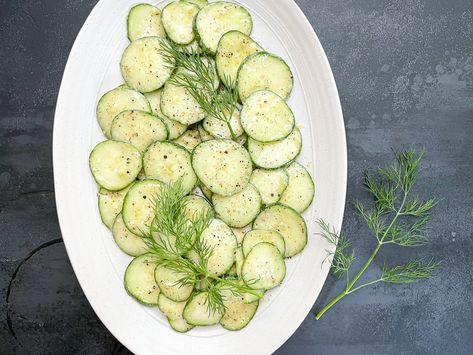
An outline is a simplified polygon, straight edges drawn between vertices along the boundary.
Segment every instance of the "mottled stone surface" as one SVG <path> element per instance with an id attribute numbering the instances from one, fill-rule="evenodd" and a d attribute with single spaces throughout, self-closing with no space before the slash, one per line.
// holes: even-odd
<path id="1" fill-rule="evenodd" d="M 471 268 L 473 257 L 473 3 L 469 0 L 297 0 L 317 32 L 330 60 L 341 96 L 347 130 L 349 171 L 347 200 L 367 198 L 359 182 L 363 170 L 377 164 L 384 164 L 391 156 L 390 149 L 406 146 L 425 147 L 427 152 L 417 191 L 420 197 L 434 195 L 443 198 L 433 216 L 429 232 L 430 245 L 419 249 L 403 250 L 389 246 L 382 253 L 367 277 L 376 275 L 384 259 L 398 261 L 415 255 L 432 256 L 442 261 L 443 269 L 435 280 L 407 286 L 381 285 L 364 289 L 344 300 L 317 322 L 310 313 L 299 329 L 277 353 L 286 354 L 473 354 L 473 273 Z M 55 101 L 69 50 L 78 31 L 96 1 L 74 1 L 0 1 L 0 353 L 123 353 L 127 352 L 108 332 L 93 313 L 74 276 L 62 243 L 55 210 L 52 173 L 51 140 Z M 370 253 L 374 244 L 350 204 L 346 206 L 344 230 L 351 237 L 358 250 L 357 260 L 360 264 Z M 317 309 L 339 292 L 342 285 L 329 278 L 313 310 Z"/>

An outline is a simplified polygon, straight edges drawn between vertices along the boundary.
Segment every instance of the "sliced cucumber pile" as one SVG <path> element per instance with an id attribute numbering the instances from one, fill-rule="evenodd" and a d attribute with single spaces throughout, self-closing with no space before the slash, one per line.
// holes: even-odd
<path id="1" fill-rule="evenodd" d="M 171 0 L 161 9 L 150 4 L 137 4 L 130 9 L 127 20 L 127 35 L 130 42 L 122 54 L 120 68 L 125 83 L 104 93 L 97 102 L 96 114 L 98 123 L 107 140 L 97 144 L 90 153 L 89 164 L 92 175 L 98 186 L 98 207 L 102 223 L 108 227 L 118 248 L 131 258 L 123 277 L 126 291 L 141 304 L 159 309 L 176 332 L 188 332 L 196 326 L 218 325 L 230 331 L 239 331 L 252 320 L 267 291 L 280 285 L 286 276 L 286 259 L 301 252 L 309 241 L 306 223 L 300 213 L 309 208 L 314 197 L 315 185 L 306 167 L 295 161 L 302 148 L 302 136 L 288 102 L 293 86 L 293 75 L 290 67 L 281 57 L 267 52 L 250 36 L 253 26 L 252 16 L 245 8 L 235 2 L 198 0 Z"/>

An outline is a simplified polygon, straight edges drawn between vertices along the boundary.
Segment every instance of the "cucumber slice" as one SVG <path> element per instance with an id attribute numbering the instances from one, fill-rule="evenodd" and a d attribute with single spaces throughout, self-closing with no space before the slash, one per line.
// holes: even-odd
<path id="1" fill-rule="evenodd" d="M 252 170 L 252 165 L 250 157 L 247 151 L 239 144 L 230 140 L 220 140 L 209 140 L 198 145 L 194 150 L 192 160 L 192 165 L 197 175 L 202 183 L 213 192 L 225 196 L 229 196 L 237 193 L 243 190 L 248 184 Z"/>
<path id="2" fill-rule="evenodd" d="M 194 328 L 194 326 L 188 323 L 183 319 L 185 318 L 171 319 L 168 318 L 168 321 L 173 330 L 178 331 L 176 332 L 184 333 Z"/>
<path id="3" fill-rule="evenodd" d="M 118 191 L 110 191 L 101 187 L 98 194 L 98 207 L 102 222 L 111 230 L 115 220 L 115 219 L 122 209 L 123 202 L 126 194 L 129 189 L 132 185 L 132 184 L 123 189 Z"/>
<path id="4" fill-rule="evenodd" d="M 258 214 L 261 208 L 261 197 L 257 189 L 249 183 L 244 190 L 231 196 L 223 196 L 216 194 L 212 195 L 212 200 L 217 216 L 230 226 L 240 228 L 245 226 L 252 222 Z"/>
<path id="5" fill-rule="evenodd" d="M 282 282 L 285 277 L 286 271 L 286 267 L 284 259 L 277 247 L 270 243 L 262 242 L 253 247 L 245 259 L 242 269 L 242 278 L 251 288 L 268 290 L 277 286 Z"/>
<path id="6" fill-rule="evenodd" d="M 259 297 L 250 293 L 246 293 L 243 295 L 245 304 L 246 303 L 252 303 L 258 301 L 259 303 L 259 299 L 263 297 L 265 293 L 265 290 L 254 290 L 254 292 L 256 292 L 261 296 Z"/>
<path id="7" fill-rule="evenodd" d="M 195 17 L 199 11 L 201 7 L 186 1 L 174 1 L 164 7 L 162 13 L 162 23 L 169 38 L 174 42 L 178 44 L 188 44 L 194 40 L 194 36 L 193 25 Z"/>
<path id="8" fill-rule="evenodd" d="M 227 32 L 221 37 L 216 50 L 216 64 L 218 75 L 223 83 L 228 86 L 236 82 L 238 70 L 242 62 L 250 55 L 256 52 L 264 50 L 255 41 L 245 34 L 239 31 L 234 30 Z"/>
<path id="9" fill-rule="evenodd" d="M 192 153 L 193 150 L 201 141 L 200 135 L 198 130 L 196 127 L 194 128 L 189 129 L 176 139 L 173 140 L 173 142 L 183 147 Z"/>
<path id="10" fill-rule="evenodd" d="M 161 41 L 163 40 L 158 37 L 145 37 L 130 43 L 123 53 L 120 64 L 121 72 L 124 79 L 128 86 L 143 93 L 154 91 L 162 87 L 172 74 L 173 68 L 170 64 L 166 62 L 161 52 Z"/>
<path id="11" fill-rule="evenodd" d="M 224 138 L 231 139 L 232 137 L 230 130 L 227 123 L 213 116 L 208 116 L 202 121 L 202 126 L 207 133 L 216 138 Z M 240 122 L 240 114 L 238 110 L 235 110 L 230 120 L 230 126 L 232 130 L 236 137 L 240 136 L 244 133 L 243 128 Z"/>
<path id="12" fill-rule="evenodd" d="M 210 140 L 215 138 L 207 132 L 202 126 L 203 125 L 199 124 L 198 127 L 199 134 L 202 142 L 203 142 Z"/>
<path id="13" fill-rule="evenodd" d="M 286 137 L 293 131 L 295 122 L 294 116 L 291 110 L 284 100 L 279 96 L 271 91 L 267 90 L 260 90 L 250 95 L 245 102 L 240 115 L 242 127 L 249 137 L 261 142 L 271 142 L 280 140 Z"/>
<path id="14" fill-rule="evenodd" d="M 163 314 L 169 319 L 175 319 L 182 318 L 182 314 L 185 306 L 187 302 L 185 301 L 177 302 L 172 300 L 167 297 L 161 292 L 158 299 L 158 307 Z"/>
<path id="15" fill-rule="evenodd" d="M 313 199 L 315 191 L 315 185 L 310 175 L 305 167 L 296 162 L 294 162 L 286 168 L 289 178 L 289 183 L 286 189 L 282 195 L 279 203 L 286 205 L 301 213 L 309 207 Z"/>
<path id="16" fill-rule="evenodd" d="M 148 148 L 143 157 L 143 165 L 147 178 L 156 179 L 167 184 L 170 183 L 174 183 L 181 180 L 184 195 L 192 191 L 197 182 L 197 178 L 192 168 L 191 161 L 191 155 L 185 148 L 170 142 L 155 142 Z"/>
<path id="17" fill-rule="evenodd" d="M 162 182 L 155 180 L 145 180 L 137 182 L 131 187 L 126 195 L 123 205 L 122 214 L 125 225 L 132 233 L 139 235 L 148 235 L 150 232 L 150 227 L 155 215 L 153 200 L 155 196 L 159 194 L 164 186 Z"/>
<path id="18" fill-rule="evenodd" d="M 158 306 L 159 308 L 167 318 L 169 323 L 173 329 L 179 332 L 186 332 L 193 328 L 193 326 L 189 324 L 184 320 L 182 316 L 184 308 L 187 302 L 176 302 L 171 300 L 165 296 L 161 292 L 158 299 Z"/>
<path id="19" fill-rule="evenodd" d="M 205 119 L 205 113 L 199 104 L 185 88 L 172 84 L 169 82 L 165 84 L 161 97 L 161 109 L 164 115 L 184 125 L 189 125 Z"/>
<path id="20" fill-rule="evenodd" d="M 262 242 L 266 242 L 272 244 L 277 247 L 281 255 L 285 256 L 285 243 L 284 239 L 281 234 L 275 231 L 269 230 L 261 230 L 255 229 L 248 232 L 245 236 L 242 243 L 242 249 L 244 257 L 247 257 L 250 252 L 254 246 Z"/>
<path id="21" fill-rule="evenodd" d="M 237 247 L 237 241 L 231 229 L 222 221 L 218 219 L 213 219 L 208 228 L 205 229 L 200 238 L 207 244 L 209 248 L 213 248 L 213 252 L 208 261 L 207 269 L 209 273 L 217 275 L 217 276 L 225 274 L 232 266 L 234 262 L 234 254 Z"/>
<path id="22" fill-rule="evenodd" d="M 142 159 L 139 150 L 132 145 L 128 143 L 110 140 L 107 140 L 96 145 L 89 156 L 89 166 L 93 176 L 97 183 L 104 188 L 113 191 L 121 190 L 133 182 L 139 173 L 142 167 Z"/>
<path id="23" fill-rule="evenodd" d="M 198 8 L 202 8 L 208 4 L 208 0 L 185 0 L 188 2 L 196 5 L 200 7 Z"/>
<path id="24" fill-rule="evenodd" d="M 140 110 L 150 112 L 151 110 L 150 105 L 145 96 L 140 93 L 125 86 L 120 86 L 107 92 L 102 96 L 98 102 L 96 110 L 97 119 L 100 127 L 107 138 L 111 138 L 110 128 L 111 129 L 112 122 L 116 115 L 125 110 Z"/>
<path id="25" fill-rule="evenodd" d="M 112 122 L 111 131 L 112 139 L 130 143 L 143 153 L 152 142 L 166 140 L 168 135 L 167 127 L 161 119 L 147 112 L 132 110 L 125 111 L 117 115 Z"/>
<path id="26" fill-rule="evenodd" d="M 128 40 L 133 41 L 145 37 L 155 36 L 163 38 L 166 38 L 166 33 L 162 24 L 161 17 L 161 11 L 157 8 L 149 4 L 142 3 L 134 6 L 130 9 L 127 20 L 127 30 Z"/>
<path id="27" fill-rule="evenodd" d="M 237 76 L 237 83 L 240 99 L 243 103 L 253 93 L 263 89 L 267 89 L 272 91 L 281 97 L 286 100 L 292 91 L 293 85 L 293 75 L 289 67 L 284 60 L 277 56 L 266 52 L 256 52 L 246 58 L 239 68 Z"/>
<path id="28" fill-rule="evenodd" d="M 129 294 L 144 305 L 153 306 L 158 304 L 158 298 L 160 291 L 154 277 L 154 271 L 158 263 L 157 257 L 150 254 L 146 254 L 137 257 L 132 260 L 125 271 L 124 280 L 125 289 Z"/>
<path id="29" fill-rule="evenodd" d="M 238 30 L 245 34 L 250 35 L 253 26 L 251 16 L 245 8 L 237 4 L 227 2 L 219 1 L 210 4 L 201 9 L 198 14 L 195 21 L 195 28 L 199 36 L 200 40 L 202 46 L 207 49 L 210 53 L 214 54 L 216 51 L 218 43 L 223 34 L 232 30 Z"/>
<path id="30" fill-rule="evenodd" d="M 199 216 L 206 215 L 209 213 L 213 213 L 213 209 L 209 202 L 205 198 L 195 195 L 189 195 L 183 198 L 184 204 L 184 214 L 188 219 L 192 221 L 196 221 L 199 217 Z"/>
<path id="31" fill-rule="evenodd" d="M 177 302 L 181 302 L 187 300 L 190 296 L 193 290 L 193 285 L 187 284 L 183 284 L 179 283 L 180 279 L 185 276 L 185 274 L 176 272 L 170 269 L 163 265 L 161 265 L 155 268 L 155 279 L 158 286 L 162 294 L 171 300 Z"/>
<path id="32" fill-rule="evenodd" d="M 223 313 L 217 312 L 213 312 L 209 311 L 208 306 L 208 292 L 202 292 L 194 295 L 187 303 L 183 312 L 183 317 L 186 322 L 193 325 L 200 326 L 205 326 L 217 324 L 223 316 Z"/>
<path id="33" fill-rule="evenodd" d="M 144 94 L 148 100 L 151 107 L 152 113 L 157 116 L 164 122 L 167 127 L 168 131 L 168 139 L 172 140 L 182 135 L 187 129 L 187 125 L 184 125 L 174 120 L 167 118 L 161 111 L 160 104 L 161 106 L 161 97 L 162 89 L 157 89 L 159 90 Z"/>
<path id="34" fill-rule="evenodd" d="M 115 241 L 119 248 L 125 253 L 131 256 L 138 256 L 147 253 L 148 249 L 146 244 L 141 237 L 138 236 L 129 231 L 124 222 L 121 213 L 116 218 L 112 228 L 112 234 Z"/>
<path id="35" fill-rule="evenodd" d="M 248 139 L 248 150 L 254 163 L 261 168 L 269 169 L 278 168 L 288 163 L 297 157 L 302 147 L 302 137 L 298 128 L 295 126 L 293 132 L 288 136 L 280 141 L 265 143 L 259 142 L 251 138 Z"/>
<path id="36" fill-rule="evenodd" d="M 283 205 L 277 204 L 268 207 L 260 213 L 253 223 L 253 228 L 256 229 L 273 230 L 278 232 L 283 236 L 285 243 L 285 257 L 291 257 L 297 254 L 303 250 L 307 243 L 307 228 L 304 219 L 294 209 Z"/>
<path id="37" fill-rule="evenodd" d="M 270 170 L 262 169 L 255 169 L 252 174 L 250 181 L 258 190 L 261 195 L 263 204 L 267 205 L 272 204 L 278 202 L 281 196 L 287 187 L 289 182 L 289 176 L 285 169 L 281 168 L 279 169 Z"/>
<path id="38" fill-rule="evenodd" d="M 225 312 L 223 316 L 220 321 L 220 323 L 225 329 L 234 331 L 239 330 L 243 328 L 251 321 L 257 310 L 259 302 L 247 303 L 244 302 L 244 297 L 235 295 L 229 290 L 224 290 L 222 293 L 224 297 Z"/>

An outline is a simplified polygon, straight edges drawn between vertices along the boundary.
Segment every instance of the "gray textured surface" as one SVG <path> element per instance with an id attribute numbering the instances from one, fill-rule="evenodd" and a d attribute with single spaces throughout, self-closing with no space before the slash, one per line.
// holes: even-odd
<path id="1" fill-rule="evenodd" d="M 367 197 L 359 184 L 363 170 L 391 158 L 390 148 L 406 145 L 425 146 L 427 153 L 418 190 L 420 196 L 438 195 L 442 200 L 433 217 L 429 234 L 432 243 L 425 248 L 399 252 L 399 248 L 386 248 L 375 263 L 374 274 L 384 258 L 397 261 L 417 253 L 442 260 L 443 269 L 435 281 L 405 286 L 382 285 L 361 291 L 343 301 L 318 322 L 309 314 L 299 329 L 277 353 L 282 354 L 473 354 L 473 275 L 472 268 L 473 250 L 472 231 L 473 209 L 473 6 L 472 0 L 391 0 L 297 0 L 317 32 L 330 60 L 339 89 L 347 127 L 349 172 L 347 200 Z M 96 1 L 12 1 L 0 0 L 0 250 L 0 353 L 107 353 L 126 352 L 107 331 L 94 314 L 78 285 L 64 250 L 56 218 L 52 178 L 51 141 L 54 107 L 62 73 L 73 39 Z M 360 262 L 371 252 L 373 241 L 355 215 L 352 207 L 347 204 L 344 231 L 353 237 Z M 329 278 L 314 309 L 339 292 L 341 285 Z M 12 334 L 7 325 L 7 306 L 9 311 Z M 40 249 L 26 260 L 35 249 Z"/>

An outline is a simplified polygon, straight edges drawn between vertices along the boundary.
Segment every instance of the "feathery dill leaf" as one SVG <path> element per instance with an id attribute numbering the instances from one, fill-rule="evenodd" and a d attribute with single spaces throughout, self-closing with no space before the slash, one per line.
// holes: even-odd
<path id="1" fill-rule="evenodd" d="M 319 220 L 318 223 L 322 230 L 320 234 L 332 244 L 337 245 L 336 251 L 329 251 L 327 257 L 332 257 L 331 270 L 336 277 L 346 274 L 346 285 L 344 290 L 316 314 L 316 319 L 320 318 L 324 313 L 345 296 L 362 288 L 379 282 L 400 283 L 410 283 L 430 278 L 440 266 L 436 261 L 413 260 L 401 265 L 390 267 L 384 266 L 381 272 L 381 277 L 357 286 L 357 282 L 376 256 L 382 245 L 387 244 L 394 244 L 405 247 L 412 247 L 421 246 L 427 243 L 425 233 L 432 209 L 439 201 L 434 197 L 421 202 L 418 197 L 410 197 L 409 195 L 418 178 L 419 170 L 419 164 L 423 156 L 424 152 L 417 153 L 413 150 L 409 149 L 401 152 L 395 152 L 395 159 L 392 164 L 386 167 L 375 169 L 380 176 L 374 177 L 366 172 L 363 179 L 364 188 L 372 195 L 374 207 L 367 207 L 357 200 L 353 203 L 358 214 L 375 236 L 377 241 L 376 247 L 366 262 L 350 281 L 349 270 L 353 262 L 355 251 L 347 252 L 350 244 L 346 238 L 338 233 L 323 220 Z"/>
<path id="2" fill-rule="evenodd" d="M 337 246 L 334 252 L 327 250 L 327 258 L 331 258 L 331 270 L 334 275 L 339 278 L 344 274 L 348 274 L 349 269 L 351 266 L 355 257 L 355 252 L 352 248 L 351 252 L 346 251 L 351 247 L 351 244 L 344 235 L 338 233 L 335 229 L 330 227 L 326 222 L 322 220 L 317 221 L 323 231 L 317 235 L 324 237 L 330 244 Z"/>
<path id="3" fill-rule="evenodd" d="M 214 64 L 209 58 L 201 56 L 199 52 L 177 47 L 177 45 L 170 41 L 162 41 L 161 50 L 164 61 L 170 66 L 178 68 L 175 73 L 168 81 L 173 85 L 185 88 L 207 115 L 214 117 L 221 121 L 225 122 L 233 140 L 236 141 L 237 138 L 230 123 L 232 116 L 237 108 L 238 96 L 236 85 L 236 81 L 232 80 L 228 77 L 224 77 L 226 85 L 219 88 L 214 84 L 218 82 L 218 76 Z"/>
<path id="4" fill-rule="evenodd" d="M 194 286 L 198 280 L 209 280 L 209 296 L 206 301 L 209 312 L 222 312 L 223 303 L 222 288 L 228 288 L 233 292 L 241 295 L 248 293 L 261 298 L 260 294 L 249 285 L 217 276 L 208 271 L 207 266 L 214 249 L 200 237 L 214 217 L 212 211 L 198 213 L 191 216 L 186 215 L 185 208 L 187 203 L 183 196 L 182 181 L 173 184 L 165 185 L 157 195 L 153 197 L 155 216 L 149 234 L 142 233 L 141 237 L 147 246 L 150 253 L 157 257 L 158 263 L 181 276 L 175 286 L 185 285 Z M 182 256 L 191 250 L 198 254 L 199 261 L 196 263 Z"/>
<path id="5" fill-rule="evenodd" d="M 389 283 L 408 283 L 417 282 L 418 280 L 431 278 L 433 274 L 440 267 L 440 263 L 433 260 L 424 261 L 420 259 L 410 261 L 404 264 L 391 267 L 384 266 L 382 270 L 381 281 Z"/>

